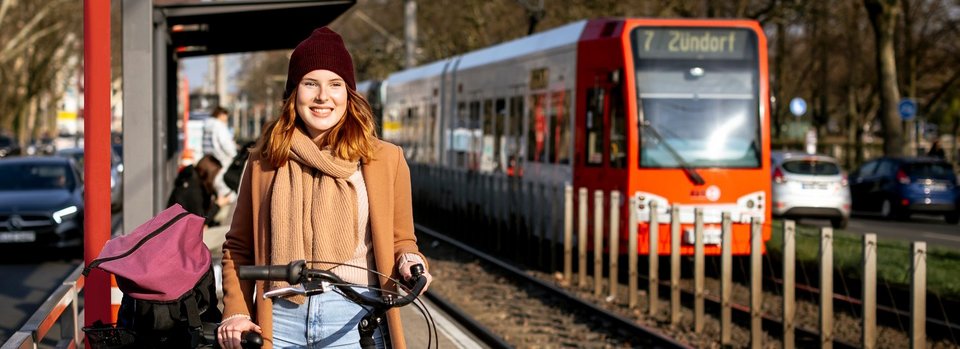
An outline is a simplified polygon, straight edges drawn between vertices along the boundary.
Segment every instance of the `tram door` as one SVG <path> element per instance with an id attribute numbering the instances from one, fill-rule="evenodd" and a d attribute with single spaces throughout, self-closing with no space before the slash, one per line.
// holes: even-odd
<path id="1" fill-rule="evenodd" d="M 575 182 L 578 187 L 587 187 L 590 191 L 597 190 L 604 190 L 607 197 L 610 190 L 620 190 L 622 196 L 626 188 L 627 140 L 625 112 L 621 88 L 616 84 L 607 83 L 594 85 L 586 88 L 585 93 L 580 94 L 586 110 L 585 118 L 580 119 L 576 129 L 583 133 L 582 155 L 582 161 L 578 161 L 575 173 Z"/>

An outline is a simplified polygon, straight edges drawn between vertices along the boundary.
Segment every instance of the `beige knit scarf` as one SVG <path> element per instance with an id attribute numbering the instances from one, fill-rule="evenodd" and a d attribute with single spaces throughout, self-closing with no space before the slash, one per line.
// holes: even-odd
<path id="1" fill-rule="evenodd" d="M 357 215 L 357 193 L 349 178 L 358 168 L 358 163 L 338 158 L 328 150 L 323 150 L 298 128 L 293 136 L 288 164 L 278 169 L 274 178 L 271 202 L 271 265 L 283 264 L 300 259 L 341 263 L 352 258 L 359 243 Z M 271 288 L 283 285 L 275 282 Z"/>

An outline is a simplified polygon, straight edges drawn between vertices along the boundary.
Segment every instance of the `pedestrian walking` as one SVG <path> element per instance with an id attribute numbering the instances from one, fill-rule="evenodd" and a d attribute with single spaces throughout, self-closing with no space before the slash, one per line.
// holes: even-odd
<path id="1" fill-rule="evenodd" d="M 214 184 L 220 205 L 222 206 L 233 201 L 234 197 L 233 192 L 225 183 L 223 178 L 226 168 L 237 154 L 237 147 L 232 133 L 228 125 L 229 119 L 229 112 L 224 108 L 219 106 L 215 108 L 211 117 L 206 119 L 203 129 L 202 146 L 204 155 L 210 155 L 217 159 L 223 166 L 220 171 L 214 179 Z"/>
<path id="2" fill-rule="evenodd" d="M 927 156 L 933 157 L 941 159 L 945 159 L 945 151 L 940 144 L 939 140 L 934 140 L 931 145 L 931 147 L 927 154 Z"/>

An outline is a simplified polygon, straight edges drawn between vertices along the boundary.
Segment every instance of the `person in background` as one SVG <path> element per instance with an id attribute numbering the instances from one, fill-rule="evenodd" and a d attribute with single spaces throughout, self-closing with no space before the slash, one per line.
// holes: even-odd
<path id="1" fill-rule="evenodd" d="M 931 145 L 931 147 L 927 154 L 927 156 L 933 157 L 941 159 L 945 159 L 945 152 L 941 145 L 940 144 L 939 140 L 934 140 Z"/>
<path id="2" fill-rule="evenodd" d="M 174 185 L 167 202 L 168 207 L 179 203 L 186 211 L 206 218 L 205 224 L 212 227 L 217 223 L 212 219 L 220 209 L 215 200 L 217 196 L 214 186 L 214 179 L 223 167 L 218 160 L 210 155 L 205 155 L 195 164 L 189 165 L 180 170 L 175 180 Z"/>
<path id="3" fill-rule="evenodd" d="M 377 139 L 371 106 L 357 91 L 352 60 L 339 34 L 323 26 L 315 31 L 295 48 L 290 58 L 283 106 L 280 115 L 266 126 L 243 171 L 233 221 L 223 246 L 223 319 L 217 335 L 222 348 L 239 349 L 242 331 L 254 331 L 262 334 L 265 348 L 357 347 L 359 339 L 357 324 L 366 310 L 336 292 L 326 292 L 306 298 L 299 296 L 277 299 L 263 299 L 263 292 L 286 285 L 280 282 L 258 283 L 237 279 L 237 268 L 243 265 L 283 265 L 295 260 L 325 261 L 312 264 L 313 268 L 328 269 L 356 286 L 358 292 L 371 294 L 374 288 L 397 291 L 396 278 L 411 279 L 411 265 L 427 263 L 416 244 L 412 211 L 410 173 L 401 148 Z M 398 310 L 390 309 L 386 321 L 373 335 L 378 347 L 406 348 Z"/>
<path id="4" fill-rule="evenodd" d="M 223 176 L 226 169 L 226 165 L 230 164 L 237 153 L 237 147 L 232 133 L 228 126 L 229 114 L 225 108 L 217 106 L 214 110 L 211 117 L 206 120 L 203 128 L 202 147 L 204 155 L 210 155 L 217 159 L 219 163 L 224 165 L 214 179 L 214 185 L 217 195 L 217 202 L 219 206 L 224 206 L 233 202 L 235 197 L 232 190 L 223 182 Z"/>

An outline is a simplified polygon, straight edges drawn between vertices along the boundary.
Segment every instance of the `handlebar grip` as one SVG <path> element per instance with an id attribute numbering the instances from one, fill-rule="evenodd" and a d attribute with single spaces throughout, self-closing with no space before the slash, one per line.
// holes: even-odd
<path id="1" fill-rule="evenodd" d="M 302 271 L 307 263 L 303 260 L 291 261 L 288 265 L 252 266 L 238 266 L 238 279 L 247 280 L 285 281 L 290 284 L 296 284 L 300 280 Z"/>
<path id="2" fill-rule="evenodd" d="M 420 277 L 425 271 L 424 265 L 420 264 L 416 264 L 412 266 L 411 265 L 410 270 L 413 278 L 416 279 Z"/>
<path id="3" fill-rule="evenodd" d="M 262 336 L 258 333 L 250 331 L 251 332 L 243 332 L 241 335 L 241 347 L 245 349 L 258 349 L 262 347 L 263 343 Z"/>

